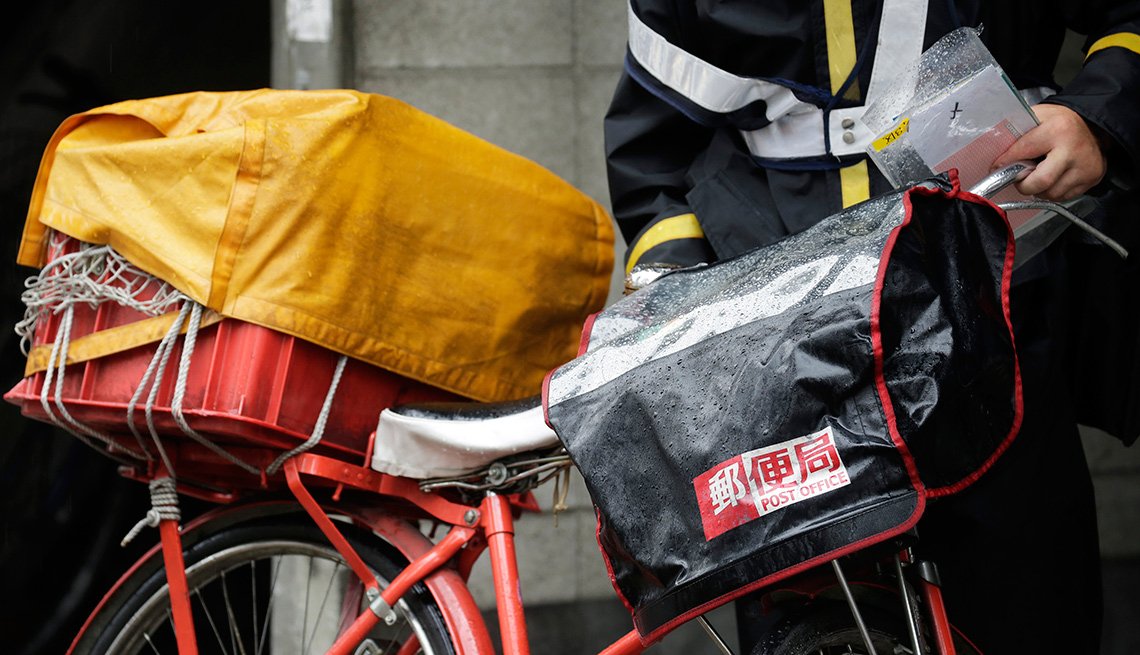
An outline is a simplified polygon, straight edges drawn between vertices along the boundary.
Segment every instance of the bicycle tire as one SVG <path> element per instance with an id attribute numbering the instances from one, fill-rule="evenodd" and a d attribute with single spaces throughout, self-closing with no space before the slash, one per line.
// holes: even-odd
<path id="1" fill-rule="evenodd" d="M 200 655 L 241 653 L 267 655 L 275 653 L 324 653 L 338 634 L 367 604 L 360 581 L 315 526 L 293 516 L 281 516 L 226 527 L 184 549 L 184 555 Z M 107 600 L 76 645 L 76 654 L 109 655 L 177 652 L 169 610 L 169 596 L 160 555 L 145 561 Z M 382 620 L 369 636 L 372 648 L 362 650 L 370 655 L 409 652 L 401 649 L 414 635 L 424 655 L 454 655 L 453 643 L 442 614 L 426 586 L 417 583 L 396 603 L 397 622 L 391 627 Z M 385 587 L 407 563 L 393 548 L 372 534 L 343 523 L 339 528 Z M 288 572 L 305 564 L 309 567 L 304 582 L 304 607 L 299 625 L 295 620 L 298 588 L 281 589 Z M 323 589 L 313 590 L 314 576 Z"/>

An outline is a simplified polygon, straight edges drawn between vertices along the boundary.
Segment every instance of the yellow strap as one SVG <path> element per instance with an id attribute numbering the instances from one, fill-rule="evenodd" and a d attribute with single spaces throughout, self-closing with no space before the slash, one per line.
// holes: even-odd
<path id="1" fill-rule="evenodd" d="M 66 365 L 95 359 L 161 340 L 166 335 L 177 316 L 177 311 L 167 314 L 91 333 L 73 340 L 69 344 Z M 25 371 L 25 377 L 46 370 L 51 356 L 52 344 L 39 345 L 32 349 L 28 356 Z M 223 320 L 220 315 L 208 310 L 203 313 L 201 327 L 205 327 Z"/>
<path id="2" fill-rule="evenodd" d="M 690 238 L 704 238 L 704 233 L 694 213 L 688 213 L 663 219 L 659 221 L 647 230 L 636 243 L 630 253 L 626 267 L 626 273 L 630 271 L 644 253 L 656 246 L 671 240 Z"/>
<path id="3" fill-rule="evenodd" d="M 1112 47 L 1122 47 L 1140 55 L 1140 34 L 1122 32 L 1106 36 L 1098 40 L 1089 48 L 1086 56 L 1086 60 L 1097 51 Z"/>
<path id="4" fill-rule="evenodd" d="M 824 7 L 829 73 L 832 95 L 837 94 L 856 64 L 856 54 L 851 0 L 824 0 Z M 854 82 L 848 89 L 844 97 L 854 101 L 859 99 L 858 83 Z"/>
<path id="5" fill-rule="evenodd" d="M 842 201 L 843 207 L 846 208 L 869 199 L 870 195 L 867 161 L 863 160 L 853 165 L 839 169 L 841 183 Z"/>

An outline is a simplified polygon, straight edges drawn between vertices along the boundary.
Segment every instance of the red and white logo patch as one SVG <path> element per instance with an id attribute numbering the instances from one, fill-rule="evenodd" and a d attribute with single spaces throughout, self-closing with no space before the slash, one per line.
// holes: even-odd
<path id="1" fill-rule="evenodd" d="M 830 427 L 815 433 L 756 450 L 749 451 L 719 464 L 693 480 L 706 538 L 710 540 L 734 528 L 759 518 L 771 512 L 812 497 L 833 491 L 850 483 L 847 471 L 839 456 Z"/>

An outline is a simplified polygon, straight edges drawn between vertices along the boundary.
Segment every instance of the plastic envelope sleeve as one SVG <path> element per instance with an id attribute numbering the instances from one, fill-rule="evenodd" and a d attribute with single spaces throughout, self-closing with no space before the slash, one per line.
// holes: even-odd
<path id="1" fill-rule="evenodd" d="M 583 474 L 598 511 L 598 538 L 615 586 L 645 639 L 758 587 L 909 529 L 923 513 L 926 497 L 960 490 L 988 468 L 1017 432 L 1021 415 L 1020 382 L 1009 319 L 1008 292 L 1014 245 L 1004 214 L 986 200 L 960 191 L 956 179 L 939 179 L 853 207 L 781 242 L 714 265 L 669 275 L 595 315 L 581 356 L 548 375 L 545 391 L 548 418 Z"/>

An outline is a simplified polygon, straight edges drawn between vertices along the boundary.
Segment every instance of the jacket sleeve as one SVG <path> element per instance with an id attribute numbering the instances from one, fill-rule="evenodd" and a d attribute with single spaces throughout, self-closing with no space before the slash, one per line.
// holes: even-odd
<path id="1" fill-rule="evenodd" d="M 1107 154 L 1114 179 L 1131 183 L 1140 169 L 1140 3 L 1117 3 L 1098 11 L 1084 3 L 1069 2 L 1071 14 L 1068 23 L 1073 30 L 1087 35 L 1085 63 L 1075 78 L 1058 93 L 1045 101 L 1065 106 L 1077 112 L 1104 137 L 1108 137 Z"/>
<path id="2" fill-rule="evenodd" d="M 638 263 L 662 263 L 690 265 L 714 260 L 713 253 L 686 199 L 688 188 L 686 173 L 696 157 L 709 144 L 713 131 L 694 122 L 667 103 L 653 95 L 627 74 L 623 72 L 604 123 L 609 186 L 615 218 L 628 244 L 626 271 Z"/>

